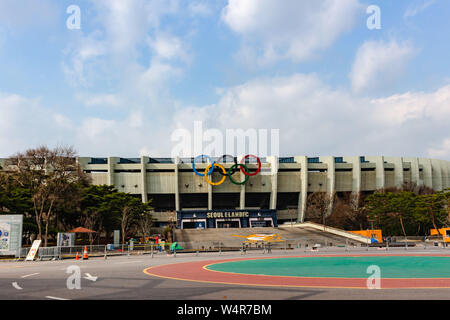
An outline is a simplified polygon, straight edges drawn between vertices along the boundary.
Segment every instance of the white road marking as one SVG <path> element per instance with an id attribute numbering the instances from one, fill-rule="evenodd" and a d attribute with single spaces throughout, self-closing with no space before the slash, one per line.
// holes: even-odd
<path id="1" fill-rule="evenodd" d="M 59 300 L 70 300 L 68 299 L 62 298 L 50 296 L 46 296 L 46 298 L 50 299 Z"/>
<path id="2" fill-rule="evenodd" d="M 83 278 L 91 281 L 95 281 L 94 282 L 96 281 L 98 277 L 90 275 L 89 273 L 85 273 L 86 277 Z"/>
<path id="3" fill-rule="evenodd" d="M 34 274 L 30 274 L 22 276 L 20 277 L 23 278 L 24 278 L 36 275 L 41 274 L 39 273 L 32 273 Z"/>
<path id="4" fill-rule="evenodd" d="M 12 285 L 15 289 L 20 290 L 24 289 L 20 287 L 17 282 L 13 282 Z"/>

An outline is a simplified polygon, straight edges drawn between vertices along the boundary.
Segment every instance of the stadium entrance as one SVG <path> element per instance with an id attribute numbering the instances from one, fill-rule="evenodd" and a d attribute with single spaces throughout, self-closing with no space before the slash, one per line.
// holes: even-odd
<path id="1" fill-rule="evenodd" d="M 194 229 L 217 228 L 238 228 L 261 227 L 277 227 L 277 219 L 276 210 L 269 210 L 265 209 L 257 210 L 234 210 L 231 209 L 227 210 L 189 210 L 177 211 L 177 228 L 182 229 Z"/>

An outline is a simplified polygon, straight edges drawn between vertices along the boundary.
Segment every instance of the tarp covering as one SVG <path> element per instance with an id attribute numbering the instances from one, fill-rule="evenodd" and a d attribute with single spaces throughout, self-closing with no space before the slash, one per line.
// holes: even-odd
<path id="1" fill-rule="evenodd" d="M 77 228 L 67 231 L 67 233 L 95 233 L 97 232 L 83 227 L 77 227 Z"/>
<path id="2" fill-rule="evenodd" d="M 179 243 L 175 242 L 173 243 L 172 244 L 170 248 L 171 251 L 176 250 L 184 250 L 184 248 L 177 244 Z"/>

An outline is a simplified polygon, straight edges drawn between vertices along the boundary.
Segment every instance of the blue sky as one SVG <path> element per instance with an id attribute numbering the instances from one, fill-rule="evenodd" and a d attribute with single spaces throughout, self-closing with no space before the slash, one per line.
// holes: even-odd
<path id="1" fill-rule="evenodd" d="M 73 145 L 82 156 L 169 156 L 173 147 L 170 135 L 182 127 L 192 132 L 194 121 L 203 121 L 203 127 L 224 131 L 229 128 L 279 129 L 281 155 L 360 155 L 419 156 L 450 159 L 450 64 L 448 60 L 450 49 L 450 4 L 447 0 L 379 1 L 339 0 L 308 1 L 290 0 L 95 0 L 91 1 L 31 0 L 0 0 L 0 158 L 39 145 Z M 366 22 L 370 15 L 365 12 L 369 5 L 378 5 L 381 11 L 381 29 L 368 30 Z M 70 5 L 80 6 L 81 29 L 69 30 L 65 24 L 70 15 L 66 11 Z"/>

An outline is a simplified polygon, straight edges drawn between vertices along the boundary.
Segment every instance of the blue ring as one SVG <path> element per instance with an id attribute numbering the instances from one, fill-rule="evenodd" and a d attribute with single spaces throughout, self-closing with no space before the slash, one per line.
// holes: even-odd
<path id="1" fill-rule="evenodd" d="M 213 172 L 214 168 L 214 163 L 211 157 L 210 157 L 206 155 L 199 155 L 193 159 L 192 165 L 193 167 L 193 171 L 198 175 L 204 177 L 204 173 L 200 173 L 196 170 L 195 165 L 195 163 L 196 159 L 205 157 L 208 158 L 211 164 L 211 168 L 208 172 L 207 175 L 209 175 Z"/>

